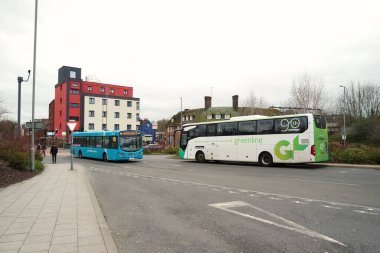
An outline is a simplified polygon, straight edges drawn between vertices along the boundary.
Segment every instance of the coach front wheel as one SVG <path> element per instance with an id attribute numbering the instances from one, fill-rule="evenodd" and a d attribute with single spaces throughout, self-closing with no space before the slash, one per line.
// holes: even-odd
<path id="1" fill-rule="evenodd" d="M 103 153 L 103 161 L 108 161 L 108 158 L 106 153 Z"/>
<path id="2" fill-rule="evenodd" d="M 197 162 L 198 162 L 202 163 L 206 161 L 205 156 L 203 152 L 200 151 L 196 153 L 196 157 L 195 157 Z"/>

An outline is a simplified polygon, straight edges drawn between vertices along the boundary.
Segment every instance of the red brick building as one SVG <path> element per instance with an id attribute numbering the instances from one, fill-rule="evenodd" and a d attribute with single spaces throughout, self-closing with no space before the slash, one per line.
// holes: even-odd
<path id="1" fill-rule="evenodd" d="M 140 99 L 133 97 L 133 88 L 128 86 L 124 86 L 94 82 L 84 81 L 81 78 L 81 69 L 67 66 L 62 66 L 58 72 L 58 84 L 55 85 L 55 98 L 49 106 L 49 118 L 54 122 L 53 126 L 53 130 L 57 132 L 56 137 L 61 138 L 66 138 L 66 142 L 69 142 L 69 130 L 65 123 L 71 121 L 78 122 L 75 130 L 80 131 L 124 130 L 135 130 L 139 129 L 139 121 Z M 54 114 L 50 113 L 50 110 L 54 110 Z"/>

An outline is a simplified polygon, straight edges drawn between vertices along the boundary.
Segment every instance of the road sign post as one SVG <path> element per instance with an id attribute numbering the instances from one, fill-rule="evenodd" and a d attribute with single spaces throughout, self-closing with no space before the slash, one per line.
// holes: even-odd
<path id="1" fill-rule="evenodd" d="M 73 170 L 73 138 L 72 134 L 77 124 L 77 122 L 67 122 L 67 125 L 71 132 L 70 136 L 71 138 L 70 148 L 71 158 L 71 170 Z"/>

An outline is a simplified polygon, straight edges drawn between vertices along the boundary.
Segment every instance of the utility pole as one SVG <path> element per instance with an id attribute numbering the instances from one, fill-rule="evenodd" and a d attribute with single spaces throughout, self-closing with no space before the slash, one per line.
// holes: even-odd
<path id="1" fill-rule="evenodd" d="M 346 141 L 346 122 L 345 118 L 346 112 L 346 87 L 344 85 L 340 85 L 340 87 L 342 87 L 344 91 L 344 105 L 343 122 L 343 135 L 342 133 L 343 144 L 345 147 Z"/>
<path id="2" fill-rule="evenodd" d="M 32 103 L 32 129 L 31 148 L 31 166 L 33 173 L 35 170 L 35 162 L 34 137 L 34 133 L 35 125 L 34 127 L 35 105 L 35 90 L 36 70 L 36 56 L 37 36 L 37 24 L 38 4 L 38 0 L 35 0 L 35 17 L 34 36 L 34 45 L 33 64 L 33 84 Z"/>
<path id="3" fill-rule="evenodd" d="M 18 119 L 17 124 L 18 122 L 17 128 L 18 126 L 17 133 L 17 137 L 20 138 L 21 134 L 21 86 L 22 82 L 28 82 L 30 75 L 31 70 L 28 70 L 28 77 L 25 81 L 22 76 L 21 78 L 20 76 L 17 78 L 18 82 Z"/>
<path id="4" fill-rule="evenodd" d="M 180 129 L 182 129 L 182 97 L 180 97 L 181 105 L 180 103 L 181 106 L 180 111 L 181 109 L 180 114 L 180 118 L 181 116 L 180 123 Z"/>

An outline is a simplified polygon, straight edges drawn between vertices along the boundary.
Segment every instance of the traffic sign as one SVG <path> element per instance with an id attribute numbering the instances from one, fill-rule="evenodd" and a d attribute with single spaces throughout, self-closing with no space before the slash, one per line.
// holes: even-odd
<path id="1" fill-rule="evenodd" d="M 73 132 L 73 131 L 75 128 L 77 124 L 77 122 L 67 122 L 67 125 L 71 132 Z"/>

